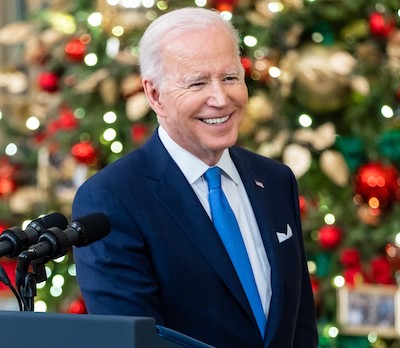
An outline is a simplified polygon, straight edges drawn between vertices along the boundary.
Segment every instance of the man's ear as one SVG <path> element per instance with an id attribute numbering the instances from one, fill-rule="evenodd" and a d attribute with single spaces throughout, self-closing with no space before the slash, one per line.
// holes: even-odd
<path id="1" fill-rule="evenodd" d="M 149 103 L 152 109 L 154 110 L 156 114 L 161 115 L 163 114 L 163 107 L 161 99 L 160 101 L 160 96 L 159 89 L 155 86 L 153 82 L 149 80 L 143 80 L 142 82 L 143 88 Z"/>

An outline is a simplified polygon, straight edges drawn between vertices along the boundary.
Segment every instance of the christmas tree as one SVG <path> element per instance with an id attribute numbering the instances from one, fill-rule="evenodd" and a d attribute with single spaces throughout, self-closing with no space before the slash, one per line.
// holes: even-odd
<path id="1" fill-rule="evenodd" d="M 400 37 L 400 4 L 394 0 L 264 0 L 242 1 L 229 0 L 199 1 L 88 1 L 31 3 L 28 19 L 0 28 L 0 44 L 14 49 L 18 58 L 13 66 L 0 66 L 0 230 L 52 211 L 59 211 L 69 217 L 71 202 L 78 186 L 88 177 L 109 163 L 142 144 L 156 127 L 155 115 L 149 108 L 142 90 L 137 63 L 137 44 L 147 25 L 162 13 L 182 6 L 200 6 L 216 9 L 239 29 L 243 42 L 243 64 L 249 89 L 249 101 L 247 115 L 240 132 L 240 144 L 263 155 L 278 159 L 291 167 L 298 179 L 304 238 L 318 314 L 321 347 L 399 347 L 395 335 L 376 332 L 349 333 L 338 319 L 338 291 L 344 288 L 355 288 L 367 284 L 395 290 L 400 280 Z M 75 280 L 72 256 L 68 253 L 65 257 L 46 264 L 48 281 L 39 284 L 37 304 L 46 304 L 48 311 L 84 312 Z"/>

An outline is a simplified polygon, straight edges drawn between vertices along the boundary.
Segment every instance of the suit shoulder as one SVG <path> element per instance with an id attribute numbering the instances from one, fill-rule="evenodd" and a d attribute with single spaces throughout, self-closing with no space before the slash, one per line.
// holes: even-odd
<path id="1" fill-rule="evenodd" d="M 94 174 L 87 179 L 83 185 L 89 185 L 93 184 L 98 185 L 107 186 L 116 179 L 123 180 L 123 176 L 130 176 L 134 175 L 139 171 L 141 160 L 140 162 L 139 150 L 134 150 L 113 162 L 102 168 Z"/>
<path id="2" fill-rule="evenodd" d="M 266 167 L 270 170 L 279 171 L 293 174 L 292 173 L 291 169 L 286 165 L 278 160 L 263 156 L 247 149 L 239 146 L 235 146 L 230 149 L 231 154 L 233 158 L 238 160 L 242 163 L 249 165 L 251 167 Z"/>

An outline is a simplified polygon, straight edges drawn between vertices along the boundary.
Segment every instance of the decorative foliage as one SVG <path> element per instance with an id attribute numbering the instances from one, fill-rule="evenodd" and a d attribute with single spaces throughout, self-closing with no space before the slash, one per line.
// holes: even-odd
<path id="1" fill-rule="evenodd" d="M 206 5 L 224 12 L 238 28 L 243 39 L 243 64 L 249 89 L 247 116 L 241 127 L 239 143 L 263 155 L 277 159 L 291 167 L 299 182 L 300 205 L 306 248 L 319 317 L 321 347 L 368 347 L 368 339 L 343 336 L 328 329 L 336 326 L 336 277 L 343 277 L 345 284 L 355 286 L 363 282 L 386 284 L 399 283 L 400 213 L 400 31 L 399 4 L 397 0 L 332 1 L 328 0 L 259 0 L 249 1 L 215 0 Z M 13 66 L 0 66 L 0 221 L 7 226 L 16 225 L 52 210 L 60 211 L 69 217 L 71 203 L 77 188 L 86 178 L 109 163 L 144 143 L 157 124 L 155 115 L 150 109 L 142 90 L 137 63 L 137 45 L 143 31 L 153 18 L 172 8 L 195 5 L 191 1 L 175 3 L 159 1 L 152 7 L 125 8 L 119 3 L 112 6 L 103 1 L 53 1 L 30 12 L 29 20 L 12 23 L 0 29 L 0 45 L 20 51 L 22 59 Z M 73 259 L 68 255 L 62 262 L 49 262 L 50 278 L 39 292 L 38 300 L 46 302 L 49 309 L 83 314 L 84 306 L 73 278 Z M 65 282 L 61 291 L 52 284 L 54 277 L 61 274 Z M 394 342 L 378 337 L 373 347 L 388 347 Z"/>

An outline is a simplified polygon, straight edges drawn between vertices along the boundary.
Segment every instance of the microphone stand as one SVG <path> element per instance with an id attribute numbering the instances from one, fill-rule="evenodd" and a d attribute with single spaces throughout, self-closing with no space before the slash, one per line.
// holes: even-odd
<path id="1" fill-rule="evenodd" d="M 45 265 L 51 258 L 45 257 L 36 260 L 32 260 L 31 257 L 33 254 L 29 250 L 20 254 L 19 257 L 17 269 L 16 276 L 17 287 L 21 298 L 23 303 L 24 311 L 34 312 L 34 298 L 37 294 L 37 289 L 36 284 L 47 280 L 45 269 Z M 29 265 L 32 265 L 33 272 L 28 272 Z"/>
<path id="2" fill-rule="evenodd" d="M 19 309 L 21 311 L 23 311 L 21 298 L 14 286 L 12 285 L 10 280 L 6 272 L 2 266 L 0 264 L 0 281 L 10 289 L 13 293 L 16 298 L 18 303 Z"/>
<path id="3" fill-rule="evenodd" d="M 20 294 L 23 301 L 24 307 L 24 311 L 34 312 L 34 298 L 37 294 L 36 289 L 36 281 L 35 276 L 32 272 L 28 272 L 25 277 L 24 280 L 23 284 L 20 290 Z"/>

